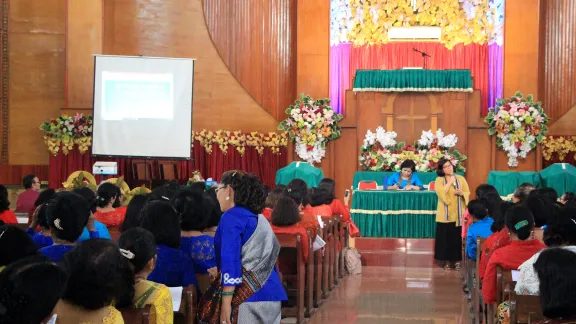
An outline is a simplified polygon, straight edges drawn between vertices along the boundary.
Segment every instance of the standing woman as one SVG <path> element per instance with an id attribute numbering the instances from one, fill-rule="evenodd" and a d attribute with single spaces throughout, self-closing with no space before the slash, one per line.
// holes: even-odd
<path id="1" fill-rule="evenodd" d="M 463 218 L 469 198 L 469 187 L 464 177 L 455 174 L 453 165 L 449 160 L 441 159 L 438 164 L 437 171 L 438 177 L 435 182 L 435 190 L 438 197 L 438 204 L 436 218 L 437 224 L 435 246 L 435 259 L 444 263 L 444 267 L 447 271 L 453 267 L 457 270 L 461 270 L 460 263 L 462 256 L 461 250 L 462 244 L 461 229 Z"/>
<path id="2" fill-rule="evenodd" d="M 217 189 L 217 198 L 223 213 L 214 238 L 216 262 L 219 273 L 199 302 L 199 323 L 241 324 L 256 323 L 280 323 L 281 315 L 281 302 L 287 298 L 275 265 L 281 247 L 268 221 L 261 214 L 265 200 L 262 182 L 255 176 L 239 170 L 225 172 Z"/>

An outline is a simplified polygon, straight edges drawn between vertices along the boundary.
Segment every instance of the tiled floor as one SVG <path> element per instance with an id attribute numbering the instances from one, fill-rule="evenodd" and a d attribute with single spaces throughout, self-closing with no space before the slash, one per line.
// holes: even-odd
<path id="1" fill-rule="evenodd" d="M 388 267 L 370 266 L 363 268 L 363 275 L 346 277 L 332 293 L 329 299 L 316 313 L 308 323 L 312 324 L 327 323 L 356 323 L 369 324 L 373 323 L 424 324 L 468 324 L 467 310 L 464 301 L 464 296 L 461 290 L 460 272 L 446 271 L 438 267 Z"/>

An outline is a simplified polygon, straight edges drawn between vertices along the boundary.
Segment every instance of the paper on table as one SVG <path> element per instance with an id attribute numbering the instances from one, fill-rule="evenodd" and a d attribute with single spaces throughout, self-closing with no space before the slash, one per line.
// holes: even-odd
<path id="1" fill-rule="evenodd" d="M 519 279 L 520 275 L 520 271 L 516 270 L 512 270 L 511 272 L 512 276 L 512 281 L 517 282 Z"/>
<path id="2" fill-rule="evenodd" d="M 318 222 L 321 229 L 323 229 L 325 224 L 324 223 L 321 216 L 317 216 Z"/>
<path id="3" fill-rule="evenodd" d="M 320 249 L 326 245 L 325 241 L 318 235 L 317 235 L 315 240 L 313 244 L 313 251 L 316 251 Z"/>
<path id="4" fill-rule="evenodd" d="M 170 292 L 172 297 L 173 309 L 176 312 L 180 310 L 180 306 L 182 299 L 183 287 L 169 287 Z"/>

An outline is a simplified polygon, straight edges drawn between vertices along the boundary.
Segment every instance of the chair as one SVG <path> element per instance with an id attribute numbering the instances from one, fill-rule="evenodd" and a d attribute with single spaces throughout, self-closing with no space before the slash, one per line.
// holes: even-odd
<path id="1" fill-rule="evenodd" d="M 161 180 L 165 180 L 180 179 L 178 174 L 177 163 L 178 162 L 172 161 L 158 161 L 158 171 L 159 177 Z"/>
<path id="2" fill-rule="evenodd" d="M 132 160 L 131 165 L 132 172 L 131 187 L 138 187 L 144 185 L 150 188 L 151 186 L 151 180 L 153 177 L 153 162 L 146 160 Z"/>
<path id="3" fill-rule="evenodd" d="M 427 188 L 431 191 L 434 191 L 435 189 L 435 182 L 433 181 L 429 183 L 429 187 Z"/>
<path id="4" fill-rule="evenodd" d="M 182 298 L 182 302 L 180 308 L 178 312 L 174 312 L 174 324 L 196 324 L 197 293 L 197 289 L 195 285 L 190 285 L 184 288 L 183 287 Z"/>
<path id="5" fill-rule="evenodd" d="M 125 324 L 149 324 L 149 318 L 151 305 L 148 305 L 143 308 L 127 308 L 119 309 Z"/>
<path id="6" fill-rule="evenodd" d="M 363 180 L 358 183 L 358 189 L 361 190 L 376 190 L 378 187 L 377 183 L 375 181 Z"/>
<path id="7" fill-rule="evenodd" d="M 516 295 L 513 289 L 509 296 L 510 305 L 509 309 L 510 313 L 510 324 L 522 324 L 529 323 L 533 321 L 541 320 L 546 319 L 542 313 L 541 307 L 540 300 L 539 296 Z"/>
<path id="8" fill-rule="evenodd" d="M 296 324 L 305 323 L 305 265 L 302 256 L 302 238 L 300 234 L 275 234 L 279 242 L 281 249 L 295 249 L 297 258 L 296 279 L 296 290 L 286 290 L 289 295 L 293 294 L 296 298 L 296 307 L 282 307 L 282 316 L 289 317 L 296 317 Z M 281 277 L 285 277 L 283 273 Z"/>

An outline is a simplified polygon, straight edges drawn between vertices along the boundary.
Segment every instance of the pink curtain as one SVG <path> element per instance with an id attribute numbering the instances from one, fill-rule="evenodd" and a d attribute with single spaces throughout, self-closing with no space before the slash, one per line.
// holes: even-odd
<path id="1" fill-rule="evenodd" d="M 345 114 L 345 91 L 351 88 L 351 83 L 352 78 L 350 74 L 350 56 L 352 45 L 350 44 L 343 43 L 332 47 L 331 46 L 330 55 L 330 92 L 331 106 L 337 113 Z"/>

